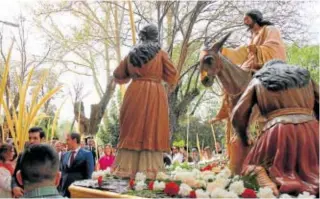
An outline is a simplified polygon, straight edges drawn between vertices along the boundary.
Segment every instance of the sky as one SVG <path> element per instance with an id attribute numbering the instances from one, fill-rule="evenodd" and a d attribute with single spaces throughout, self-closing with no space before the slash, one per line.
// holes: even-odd
<path id="1" fill-rule="evenodd" d="M 27 20 L 32 20 L 31 15 L 28 9 L 37 5 L 37 0 L 12 0 L 8 1 L 4 0 L 0 0 L 0 20 L 3 21 L 15 22 L 17 17 L 21 12 L 25 16 Z M 99 98 L 97 94 L 93 88 L 94 88 L 93 82 L 91 77 L 78 76 L 70 73 L 65 73 L 60 77 L 60 81 L 64 83 L 64 90 L 68 90 L 68 87 L 72 86 L 73 83 L 79 81 L 84 82 L 85 87 L 85 91 L 89 92 L 89 94 L 84 100 L 85 107 L 87 116 L 91 115 L 90 114 L 90 105 L 99 102 Z M 318 41 L 317 43 L 319 44 L 320 38 L 320 1 L 316 1 L 314 6 L 311 8 L 301 9 L 301 12 L 305 12 L 309 13 L 310 18 L 305 20 L 312 20 L 313 23 L 310 29 L 311 34 L 317 35 Z M 43 42 L 40 37 L 37 29 L 31 29 L 29 33 L 28 46 L 28 51 L 34 54 L 43 54 L 44 49 Z M 60 115 L 60 120 L 72 120 L 74 116 L 72 103 L 69 97 L 63 106 Z M 10 42 L 10 36 L 17 31 L 16 28 L 4 25 L 0 23 L 0 30 L 3 30 L 5 38 L 4 46 L 8 46 Z M 60 104 L 65 100 L 61 98 L 53 100 L 57 107 L 60 107 Z M 18 57 L 15 52 L 13 55 L 13 60 Z M 64 20 L 68 20 L 68 17 L 62 19 Z M 122 53 L 123 56 L 126 53 Z"/>

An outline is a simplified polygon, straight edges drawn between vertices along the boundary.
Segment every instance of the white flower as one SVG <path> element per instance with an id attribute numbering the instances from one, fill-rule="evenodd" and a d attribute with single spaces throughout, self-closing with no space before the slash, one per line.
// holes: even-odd
<path id="1" fill-rule="evenodd" d="M 216 176 L 219 178 L 229 178 L 230 177 L 232 173 L 231 173 L 230 169 L 226 168 L 225 168 Z"/>
<path id="2" fill-rule="evenodd" d="M 143 173 L 142 172 L 138 172 L 137 174 L 136 172 L 135 181 L 139 182 L 137 181 L 140 181 L 144 182 L 146 179 L 146 175 Z"/>
<path id="3" fill-rule="evenodd" d="M 211 197 L 214 198 L 238 198 L 237 194 L 236 194 L 233 192 L 229 192 L 226 190 L 222 188 L 216 188 L 216 190 L 215 188 L 213 192 L 212 190 Z"/>
<path id="4" fill-rule="evenodd" d="M 173 179 L 175 180 L 179 180 L 183 182 L 188 181 L 192 181 L 196 180 L 196 178 L 195 173 L 194 173 L 187 171 L 182 171 L 180 172 L 176 172 Z"/>
<path id="5" fill-rule="evenodd" d="M 217 188 L 215 183 L 211 182 L 212 183 L 207 183 L 207 185 L 206 190 L 211 193 L 213 190 Z"/>
<path id="6" fill-rule="evenodd" d="M 192 192 L 192 188 L 188 185 L 184 183 L 183 183 L 180 185 L 179 192 L 178 194 L 182 196 L 189 196 L 190 192 L 191 190 Z"/>
<path id="7" fill-rule="evenodd" d="M 137 182 L 135 186 L 135 190 L 140 191 L 146 189 L 147 186 L 144 181 L 141 181 Z"/>
<path id="8" fill-rule="evenodd" d="M 92 178 L 93 180 L 97 180 L 100 176 L 104 177 L 105 175 L 105 171 L 101 170 L 97 171 L 96 171 L 92 173 Z"/>
<path id="9" fill-rule="evenodd" d="M 284 194 L 280 195 L 280 198 L 286 199 L 291 198 L 293 198 L 289 195 L 287 194 Z"/>
<path id="10" fill-rule="evenodd" d="M 161 191 L 165 189 L 165 183 L 163 182 L 155 181 L 153 186 L 153 190 L 157 190 Z"/>
<path id="11" fill-rule="evenodd" d="M 308 192 L 303 192 L 303 193 L 298 195 L 298 198 L 315 198 L 315 196 L 314 195 L 310 195 L 310 193 Z"/>
<path id="12" fill-rule="evenodd" d="M 240 176 L 238 175 L 236 175 L 233 177 L 233 181 L 239 181 L 240 180 Z"/>
<path id="13" fill-rule="evenodd" d="M 169 178 L 170 177 L 163 172 L 158 172 L 156 178 L 158 180 L 168 180 Z"/>
<path id="14" fill-rule="evenodd" d="M 230 183 L 230 179 L 222 178 L 217 178 L 213 183 L 217 186 L 215 187 L 224 188 Z"/>
<path id="15" fill-rule="evenodd" d="M 196 193 L 196 197 L 199 198 L 209 198 L 209 192 L 205 191 L 201 189 L 198 189 L 194 192 Z"/>
<path id="16" fill-rule="evenodd" d="M 275 198 L 275 195 L 274 197 L 272 189 L 268 187 L 263 187 L 265 188 L 260 188 L 258 193 L 257 194 L 258 197 L 261 198 Z"/>
<path id="17" fill-rule="evenodd" d="M 241 195 L 244 191 L 245 189 L 243 181 L 238 181 L 234 182 L 230 185 L 229 190 L 230 191 L 231 191 L 237 194 L 237 195 Z"/>
<path id="18" fill-rule="evenodd" d="M 231 191 L 230 190 L 227 194 L 227 198 L 239 198 L 237 194 Z"/>
<path id="19" fill-rule="evenodd" d="M 111 173 L 111 168 L 109 167 L 105 170 L 104 174 L 105 172 L 105 175 L 110 175 Z"/>
<path id="20" fill-rule="evenodd" d="M 196 178 L 200 177 L 201 173 L 201 171 L 197 169 L 193 169 L 192 172 L 193 174 Z"/>
<path id="21" fill-rule="evenodd" d="M 205 172 L 201 172 L 201 178 L 207 182 L 211 180 L 212 182 L 215 178 L 215 176 L 214 172 L 208 171 L 203 171 Z"/>

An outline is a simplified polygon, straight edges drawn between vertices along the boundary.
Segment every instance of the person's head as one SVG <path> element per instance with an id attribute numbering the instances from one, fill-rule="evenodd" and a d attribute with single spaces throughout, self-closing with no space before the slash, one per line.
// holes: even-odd
<path id="1" fill-rule="evenodd" d="M 194 157 L 199 155 L 198 149 L 195 147 L 193 147 L 191 151 L 192 151 L 192 156 Z"/>
<path id="2" fill-rule="evenodd" d="M 67 151 L 67 144 L 66 143 L 62 143 L 62 151 L 65 152 Z"/>
<path id="3" fill-rule="evenodd" d="M 36 145 L 31 146 L 23 152 L 20 161 L 21 168 L 17 173 L 17 179 L 19 183 L 23 185 L 26 190 L 30 190 L 41 187 L 48 186 L 58 186 L 59 184 L 61 175 L 59 171 L 59 158 L 57 153 L 52 146 L 45 144 L 40 144 Z"/>
<path id="4" fill-rule="evenodd" d="M 209 158 L 213 157 L 212 156 L 212 151 L 210 147 L 208 146 L 204 148 L 204 154 Z"/>
<path id="5" fill-rule="evenodd" d="M 54 146 L 56 151 L 59 152 L 63 151 L 62 150 L 62 143 L 59 141 L 57 141 Z"/>
<path id="6" fill-rule="evenodd" d="M 83 139 L 80 143 L 80 147 L 83 148 L 87 145 L 86 144 L 84 140 Z"/>
<path id="7" fill-rule="evenodd" d="M 172 149 L 172 153 L 175 154 L 179 152 L 179 147 L 175 146 L 173 146 Z"/>
<path id="8" fill-rule="evenodd" d="M 55 146 L 55 143 L 58 141 L 54 140 L 51 140 L 50 143 L 51 146 Z"/>
<path id="9" fill-rule="evenodd" d="M 88 144 L 90 147 L 94 147 L 95 143 L 93 139 L 90 138 L 88 141 Z"/>
<path id="10" fill-rule="evenodd" d="M 222 150 L 221 146 L 219 142 L 218 141 L 215 145 L 216 152 L 221 152 Z"/>
<path id="11" fill-rule="evenodd" d="M 30 128 L 28 132 L 29 136 L 29 145 L 38 144 L 39 144 L 45 141 L 45 134 L 42 128 L 40 127 L 33 127 L 31 128 Z"/>
<path id="12" fill-rule="evenodd" d="M 4 162 L 11 161 L 13 159 L 14 153 L 14 147 L 12 145 L 4 143 L 0 145 L 0 161 Z"/>
<path id="13" fill-rule="evenodd" d="M 141 42 L 145 42 L 149 41 L 154 42 L 158 42 L 158 29 L 156 25 L 152 24 L 148 24 L 146 25 L 139 31 L 138 35 Z"/>
<path id="14" fill-rule="evenodd" d="M 66 140 L 68 148 L 68 149 L 73 150 L 74 150 L 80 145 L 80 141 L 81 137 L 80 134 L 73 132 L 69 134 L 68 133 Z"/>
<path id="15" fill-rule="evenodd" d="M 106 144 L 104 150 L 105 155 L 111 155 L 112 153 L 112 145 L 110 144 Z"/>
<path id="16" fill-rule="evenodd" d="M 272 25 L 274 24 L 270 22 L 263 19 L 263 15 L 262 14 L 259 10 L 253 9 L 249 11 L 248 11 L 245 15 L 243 19 L 244 25 L 245 25 L 249 28 L 247 29 L 250 30 L 257 26 L 261 27 L 265 25 Z"/>

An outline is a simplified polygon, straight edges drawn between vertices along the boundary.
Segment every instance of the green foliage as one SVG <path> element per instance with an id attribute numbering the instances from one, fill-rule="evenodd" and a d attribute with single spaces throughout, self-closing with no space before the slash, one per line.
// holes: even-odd
<path id="1" fill-rule="evenodd" d="M 298 65 L 307 69 L 308 69 L 311 75 L 312 79 L 319 83 L 319 46 L 305 46 L 300 48 L 300 47 L 295 44 L 292 45 L 287 47 L 287 55 L 288 63 L 291 64 Z"/>
<path id="2" fill-rule="evenodd" d="M 119 111 L 119 106 L 118 108 L 117 102 L 120 98 L 120 92 L 116 92 L 117 94 L 115 95 L 116 99 L 113 99 L 109 105 L 107 115 L 104 121 L 104 124 L 100 125 L 99 131 L 97 135 L 100 140 L 101 140 L 103 144 L 111 143 L 113 145 L 111 146 L 116 146 L 118 142 L 118 139 L 120 131 Z"/>
<path id="3" fill-rule="evenodd" d="M 256 175 L 252 174 L 248 174 L 250 175 L 242 176 L 240 177 L 240 181 L 241 179 L 244 183 L 244 187 L 255 190 L 256 191 L 258 191 L 260 187 L 256 179 Z"/>
<path id="4" fill-rule="evenodd" d="M 186 162 L 181 163 L 177 162 L 174 162 L 168 169 L 168 171 L 173 171 L 178 167 L 179 167 L 186 170 L 191 170 L 194 168 L 191 166 Z"/>
<path id="5" fill-rule="evenodd" d="M 180 147 L 184 147 L 185 145 L 185 141 L 183 140 L 178 140 L 180 141 L 175 141 L 173 142 L 173 146 Z"/>
<path id="6" fill-rule="evenodd" d="M 213 150 L 214 145 L 214 141 L 212 132 L 210 124 L 209 124 L 205 122 L 200 122 L 198 118 L 196 117 L 191 117 L 190 115 L 189 144 L 189 148 L 198 146 L 197 145 L 196 140 L 197 133 L 199 137 L 200 147 L 202 148 L 208 146 L 212 148 Z M 187 131 L 188 121 L 186 117 L 181 117 L 180 122 L 180 126 L 177 131 L 173 134 L 173 140 L 178 141 L 184 140 L 185 144 L 187 140 Z M 224 145 L 225 129 L 225 125 L 222 123 L 217 123 L 213 126 L 214 128 L 215 134 L 217 141 Z"/>

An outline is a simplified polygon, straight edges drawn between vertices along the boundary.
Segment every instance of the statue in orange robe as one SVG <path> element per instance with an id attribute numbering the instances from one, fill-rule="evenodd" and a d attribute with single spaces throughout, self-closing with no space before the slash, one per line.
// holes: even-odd
<path id="1" fill-rule="evenodd" d="M 134 177 L 137 172 L 143 172 L 151 179 L 156 177 L 157 172 L 164 171 L 163 153 L 170 151 L 169 132 L 169 113 L 167 92 L 161 81 L 163 80 L 169 84 L 169 89 L 174 87 L 178 80 L 179 76 L 177 71 L 165 51 L 161 50 L 158 40 L 158 28 L 154 25 L 146 25 L 139 33 L 140 43 L 134 47 L 126 57 L 121 62 L 114 72 L 115 81 L 120 84 L 127 83 L 132 80 L 126 91 L 121 108 L 120 115 L 120 132 L 118 146 L 118 151 L 113 168 L 113 173 L 120 177 Z"/>

